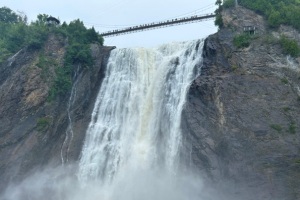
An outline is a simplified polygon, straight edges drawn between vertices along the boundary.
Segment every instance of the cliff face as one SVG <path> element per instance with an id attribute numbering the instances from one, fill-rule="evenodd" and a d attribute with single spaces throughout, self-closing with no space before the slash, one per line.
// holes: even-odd
<path id="1" fill-rule="evenodd" d="M 188 93 L 187 104 L 183 112 L 182 126 L 184 133 L 185 152 L 190 152 L 183 158 L 189 158 L 192 167 L 202 173 L 208 180 L 212 180 L 212 186 L 218 188 L 230 199 L 300 199 L 300 100 L 300 59 L 288 57 L 282 53 L 280 45 L 276 42 L 269 42 L 270 37 L 276 40 L 282 33 L 295 39 L 300 43 L 299 33 L 289 27 L 282 26 L 279 30 L 268 30 L 266 23 L 262 17 L 248 10 L 241 8 L 224 10 L 223 16 L 225 27 L 215 34 L 207 38 L 203 52 L 204 60 L 201 74 L 193 83 Z M 233 44 L 234 36 L 243 32 L 244 23 L 255 25 L 258 29 L 258 34 L 255 35 L 248 48 L 238 49 Z"/>
<path id="2" fill-rule="evenodd" d="M 0 177 L 1 181 L 0 186 L 0 191 L 10 182 L 21 178 L 27 173 L 46 164 L 53 163 L 58 163 L 77 160 L 79 156 L 85 135 L 85 131 L 88 125 L 95 98 L 100 87 L 104 69 L 111 47 L 102 47 L 96 44 L 91 46 L 92 54 L 95 62 L 93 66 L 89 69 L 79 66 L 74 66 L 77 70 L 73 77 L 73 82 L 74 86 L 71 92 L 49 101 L 48 97 L 55 75 L 55 67 L 58 65 L 62 66 L 63 59 L 67 44 L 64 39 L 51 35 L 42 50 L 36 51 L 28 49 L 23 49 L 16 54 L 0 67 Z M 41 55 L 49 61 L 46 73 L 40 63 Z M 71 120 L 72 126 L 71 132 L 67 131 Z"/>

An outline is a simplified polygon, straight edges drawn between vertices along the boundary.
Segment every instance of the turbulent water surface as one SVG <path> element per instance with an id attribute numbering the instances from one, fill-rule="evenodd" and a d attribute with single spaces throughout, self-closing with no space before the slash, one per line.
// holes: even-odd
<path id="1" fill-rule="evenodd" d="M 114 50 L 111 54 L 108 64 L 105 78 L 97 98 L 93 113 L 91 122 L 88 129 L 80 163 L 79 177 L 82 182 L 93 179 L 100 180 L 104 183 L 109 183 L 115 178 L 137 170 L 159 170 L 163 169 L 171 173 L 176 174 L 178 163 L 178 155 L 181 139 L 180 125 L 182 108 L 184 104 L 187 90 L 196 73 L 195 66 L 201 62 L 201 52 L 200 41 L 192 41 L 194 42 L 176 43 L 165 45 L 155 49 L 142 49 L 144 48 Z"/>
<path id="2" fill-rule="evenodd" d="M 37 190 L 41 192 L 30 199 L 37 199 L 42 197 L 51 199 L 103 199 L 112 200 L 123 199 L 127 200 L 156 199 L 200 199 L 200 189 L 201 185 L 198 179 L 194 176 L 182 173 L 179 155 L 182 135 L 180 127 L 182 109 L 184 105 L 187 91 L 192 81 L 196 76 L 201 65 L 203 40 L 189 42 L 173 43 L 150 49 L 139 48 L 125 49 L 116 49 L 112 51 L 107 65 L 105 77 L 102 83 L 94 108 L 90 124 L 86 133 L 86 137 L 76 177 L 65 175 L 66 167 L 60 169 L 58 175 L 52 176 L 55 170 L 51 170 L 36 179 L 41 182 L 35 189 L 24 186 L 34 180 L 32 177 L 23 183 L 22 190 L 34 193 L 33 190 Z M 6 199 L 21 199 L 22 192 L 18 191 L 14 196 Z M 39 196 L 48 190 L 52 192 L 52 197 Z"/>
<path id="3" fill-rule="evenodd" d="M 111 54 L 106 71 L 106 75 L 96 101 L 91 122 L 88 129 L 79 167 L 79 180 L 84 184 L 92 180 L 99 181 L 106 190 L 112 189 L 112 194 L 107 195 L 114 195 L 114 190 L 118 189 L 118 183 L 129 184 L 133 182 L 139 184 L 139 177 L 151 183 L 150 177 L 156 177 L 157 173 L 162 173 L 169 178 L 175 176 L 178 172 L 179 161 L 178 156 L 181 140 L 181 132 L 180 127 L 181 113 L 185 100 L 187 89 L 197 73 L 197 66 L 201 61 L 202 42 L 198 41 L 168 44 L 154 49 L 142 49 L 144 48 L 114 50 Z"/>

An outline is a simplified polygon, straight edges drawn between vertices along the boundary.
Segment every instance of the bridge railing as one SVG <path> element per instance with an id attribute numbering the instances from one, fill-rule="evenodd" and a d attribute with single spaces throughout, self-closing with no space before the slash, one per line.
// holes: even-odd
<path id="1" fill-rule="evenodd" d="M 114 36 L 131 33 L 131 32 L 135 32 L 142 31 L 148 29 L 152 29 L 165 27 L 169 26 L 182 24 L 195 22 L 204 20 L 216 17 L 214 13 L 210 13 L 212 14 L 202 15 L 194 15 L 189 17 L 177 18 L 161 22 L 157 22 L 135 26 L 129 27 L 122 29 L 118 29 L 102 33 L 100 35 L 104 37 Z"/>

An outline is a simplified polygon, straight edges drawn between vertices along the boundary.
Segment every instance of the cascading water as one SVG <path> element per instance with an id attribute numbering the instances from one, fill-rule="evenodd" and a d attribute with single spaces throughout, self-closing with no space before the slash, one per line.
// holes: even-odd
<path id="1" fill-rule="evenodd" d="M 159 172 L 167 173 L 171 176 L 176 176 L 179 164 L 178 156 L 182 137 L 180 127 L 182 109 L 184 104 L 188 87 L 197 74 L 197 67 L 201 62 L 202 49 L 203 41 L 197 41 L 167 44 L 150 50 L 141 48 L 131 49 L 117 49 L 112 51 L 107 67 L 105 77 L 98 95 L 92 115 L 92 119 L 86 134 L 86 138 L 82 152 L 82 156 L 80 160 L 78 177 L 83 185 L 91 180 L 101 182 L 103 187 L 112 188 L 124 179 L 128 180 L 128 176 L 134 176 L 139 173 L 144 175 Z"/>
<path id="2" fill-rule="evenodd" d="M 77 84 L 79 79 L 78 76 L 77 78 L 80 67 L 79 65 L 78 65 L 73 77 L 74 82 L 71 89 L 71 92 L 67 106 L 68 124 L 68 126 L 65 135 L 65 139 L 61 148 L 61 159 L 62 165 L 66 164 L 68 161 L 69 152 L 70 146 L 72 142 L 74 134 L 73 130 L 73 126 L 72 113 L 71 109 L 74 103 L 77 92 L 76 90 L 77 88 Z"/>
<path id="3" fill-rule="evenodd" d="M 196 41 L 168 44 L 152 49 L 145 49 L 141 48 L 112 50 L 106 70 L 106 73 L 93 110 L 91 121 L 88 128 L 79 166 L 67 162 L 69 145 L 72 139 L 72 108 L 76 91 L 77 80 L 74 84 L 68 106 L 69 126 L 66 134 L 66 138 L 61 150 L 63 165 L 58 168 L 47 168 L 30 176 L 16 186 L 10 186 L 0 198 L 7 200 L 38 200 L 42 199 L 49 200 L 181 200 L 207 200 L 213 198 L 207 190 L 203 191 L 203 185 L 200 178 L 194 173 L 189 170 L 182 170 L 185 163 L 180 163 L 179 155 L 182 137 L 180 126 L 182 109 L 184 105 L 187 92 L 190 84 L 197 74 L 202 61 L 202 51 L 203 41 Z M 78 172 L 75 177 L 73 171 Z"/>

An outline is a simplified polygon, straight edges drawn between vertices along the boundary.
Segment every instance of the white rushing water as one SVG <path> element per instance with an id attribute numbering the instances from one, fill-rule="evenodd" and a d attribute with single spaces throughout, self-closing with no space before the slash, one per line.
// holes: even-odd
<path id="1" fill-rule="evenodd" d="M 105 77 L 98 95 L 92 115 L 92 119 L 88 128 L 80 162 L 78 176 L 83 185 L 91 180 L 99 181 L 106 187 L 112 187 L 118 182 L 130 175 L 150 173 L 160 171 L 176 176 L 178 169 L 178 156 L 182 137 L 180 127 L 182 109 L 184 105 L 187 91 L 192 81 L 197 74 L 197 65 L 201 64 L 203 40 L 189 42 L 173 43 L 150 49 L 139 48 L 131 49 L 117 49 L 112 51 L 109 59 Z"/>
<path id="2" fill-rule="evenodd" d="M 71 93 L 68 101 L 67 108 L 68 122 L 68 126 L 65 134 L 65 138 L 63 144 L 61 148 L 61 159 L 62 165 L 68 163 L 69 159 L 69 152 L 70 148 L 73 138 L 74 134 L 73 129 L 73 124 L 72 113 L 71 109 L 74 104 L 76 95 L 77 95 L 77 85 L 79 78 L 77 77 L 78 75 L 79 70 L 80 66 L 78 65 L 73 76 L 73 82 L 74 82 L 71 89 Z"/>

